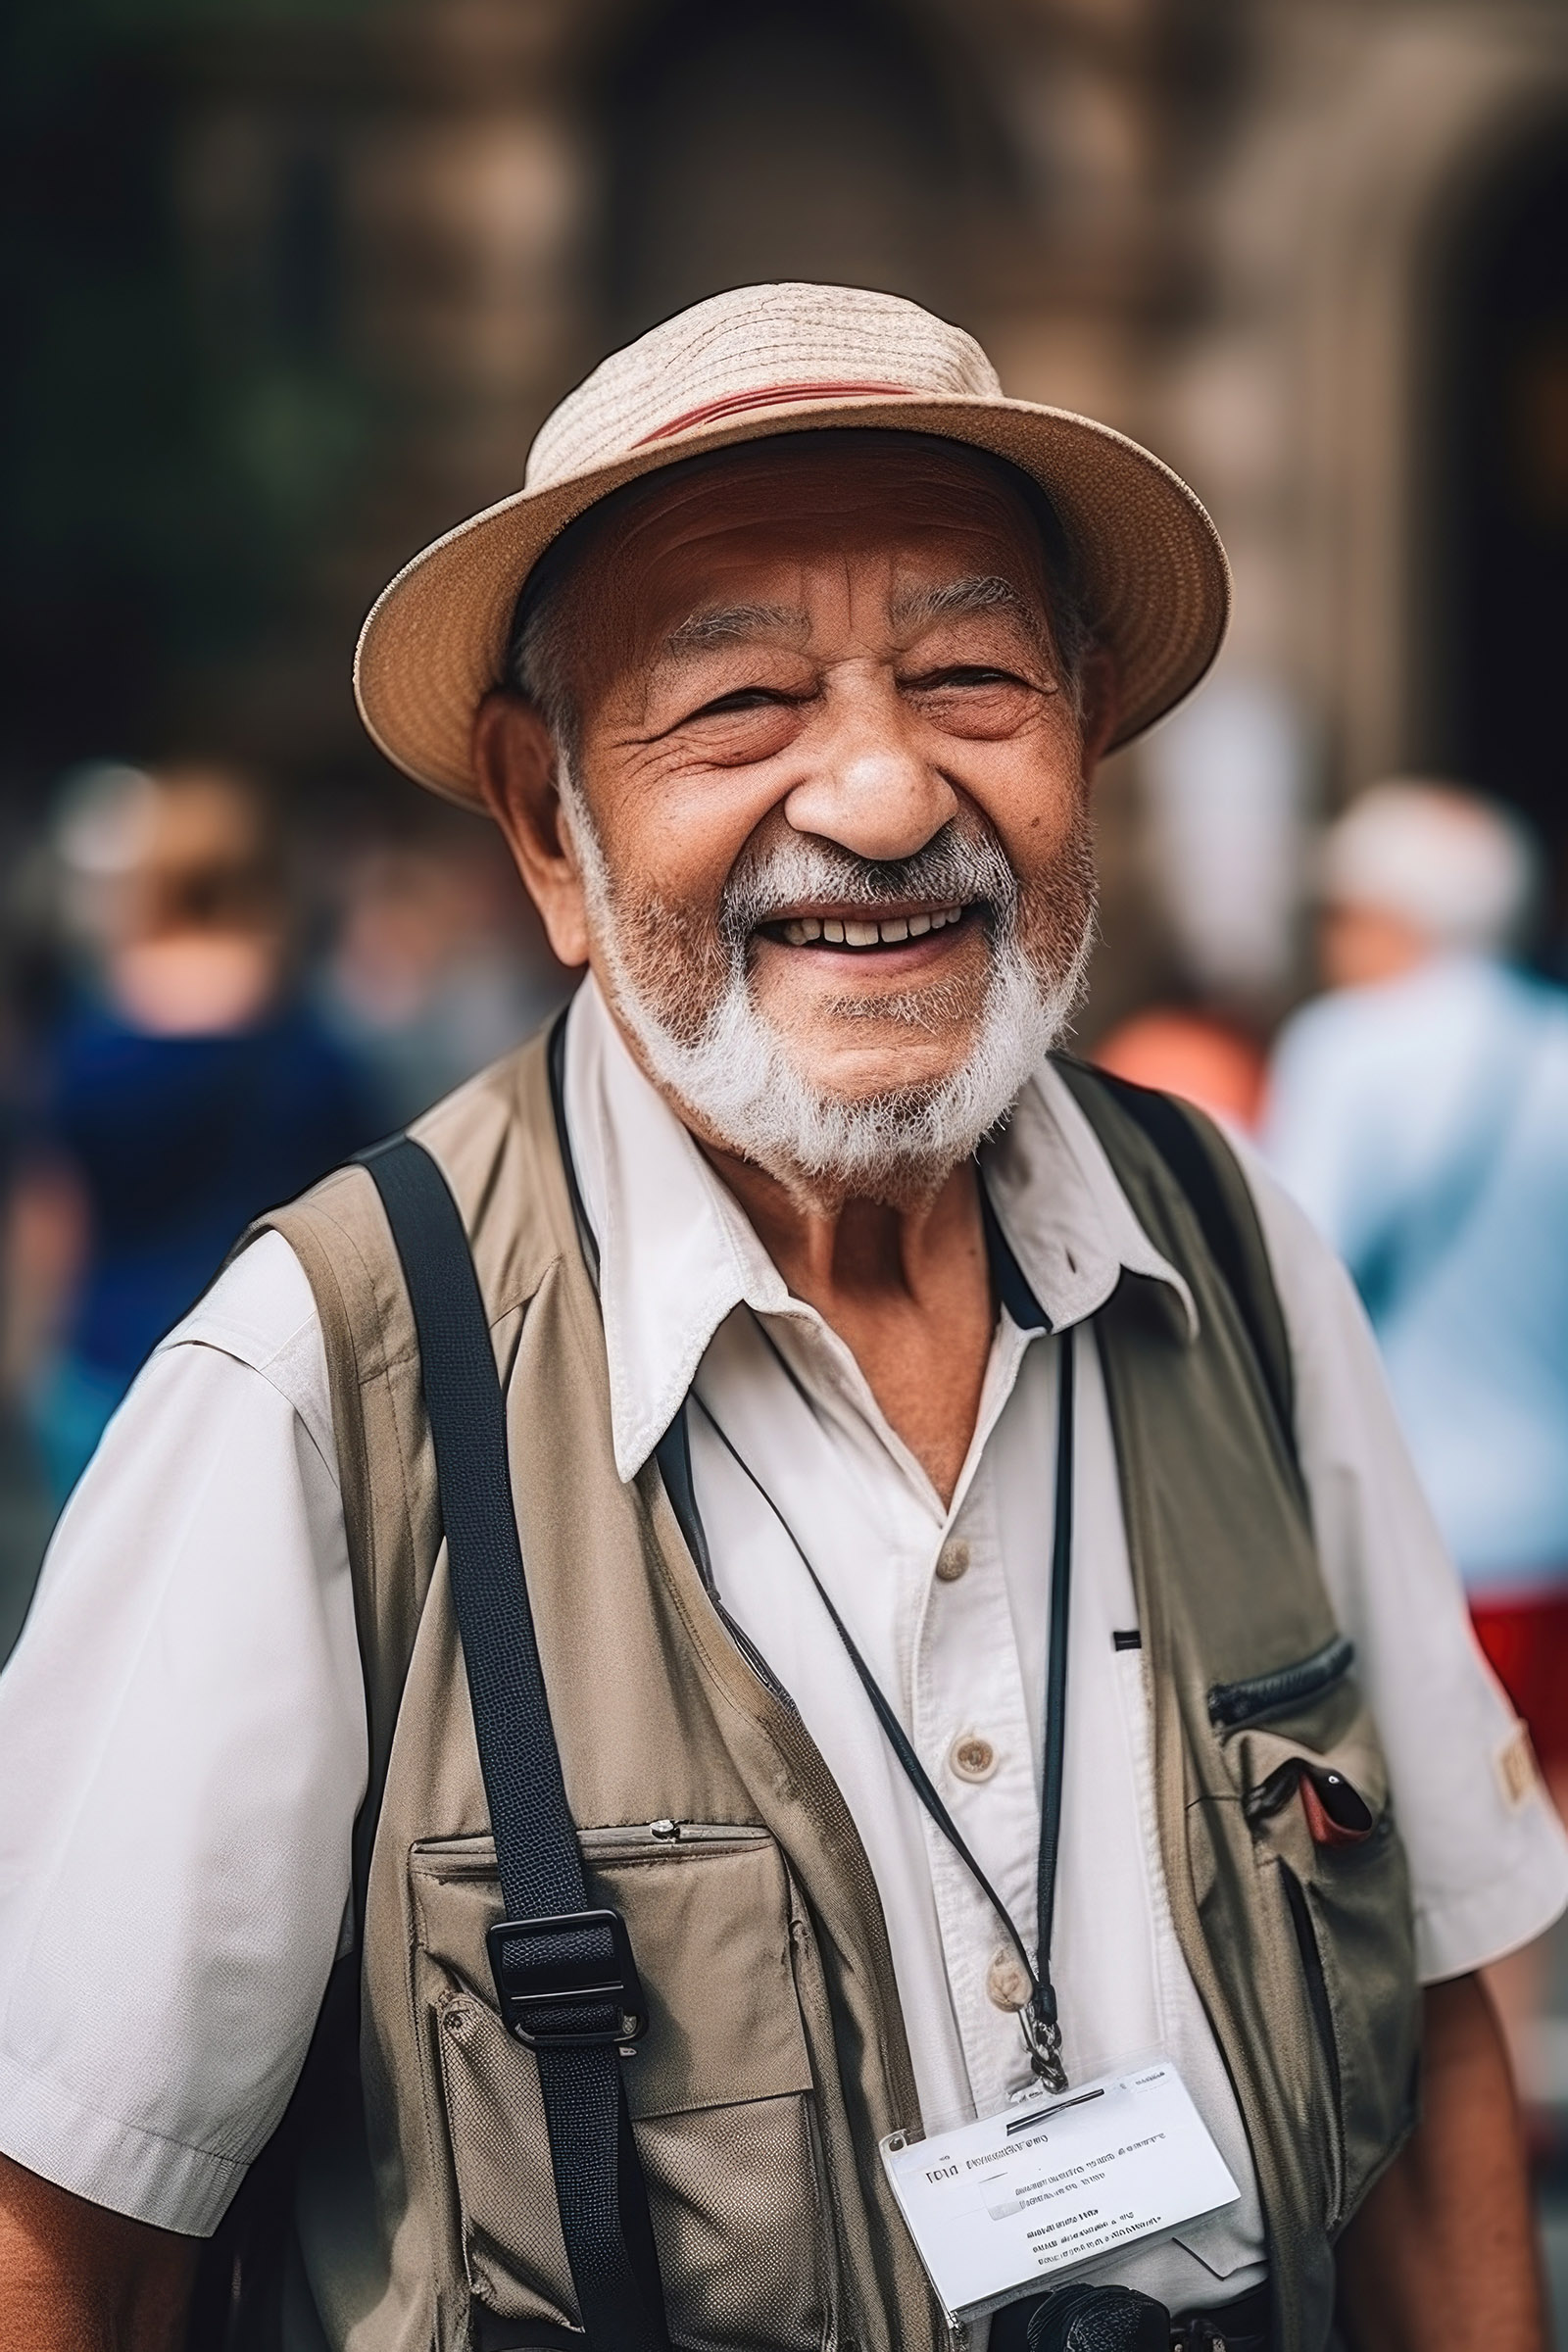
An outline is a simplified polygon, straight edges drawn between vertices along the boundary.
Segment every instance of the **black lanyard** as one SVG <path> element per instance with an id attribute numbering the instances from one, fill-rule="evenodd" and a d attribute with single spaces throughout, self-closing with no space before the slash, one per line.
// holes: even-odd
<path id="1" fill-rule="evenodd" d="M 1006 1931 L 1031 1987 L 1019 2017 L 1032 2067 L 1054 2093 L 1066 2088 L 1057 2002 L 1050 1971 L 1062 1802 L 1074 1471 L 1074 1333 L 1062 1334 L 1047 1680 L 1042 1814 L 1037 1887 L 1037 1971 L 1009 1914 L 963 1838 L 828 1594 L 792 1527 L 693 1387 L 688 1396 L 773 1514 L 804 1564 L 870 1700 L 879 1722 L 918 1798 L 968 1870 Z M 661 1472 L 709 1590 L 713 1582 L 692 1483 L 683 1407 L 658 1448 Z M 556 1129 L 579 1239 L 597 1288 L 600 1252 L 580 1191 L 565 1114 L 564 1090 L 564 1012 L 554 1022 L 549 1045 L 549 1069 Z M 1051 1330 L 1006 1242 L 982 1182 L 980 1203 L 992 1272 L 1002 1301 L 1020 1330 Z"/>
<path id="2" fill-rule="evenodd" d="M 1074 1457 L 1074 1333 L 1061 1335 L 1055 1486 L 1047 1679 L 1042 1813 L 1037 1888 L 1038 1968 L 1034 1966 L 1011 1916 L 976 1859 L 924 1768 L 897 1715 L 857 1645 L 789 1521 L 694 1389 L 690 1396 L 731 1457 L 768 1506 L 802 1561 L 864 1689 L 883 1731 L 916 1796 L 964 1865 L 1002 1922 L 1028 1979 L 1030 1991 L 1019 2017 L 1033 2069 L 1054 2093 L 1067 2088 L 1056 1997 L 1050 1971 L 1064 1773 L 1068 1619 L 1071 1573 Z"/>

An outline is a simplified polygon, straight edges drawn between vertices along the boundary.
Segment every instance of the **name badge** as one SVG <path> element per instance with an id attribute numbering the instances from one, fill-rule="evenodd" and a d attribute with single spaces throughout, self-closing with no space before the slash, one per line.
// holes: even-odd
<path id="1" fill-rule="evenodd" d="M 927 2273 L 951 2320 L 966 2322 L 1049 2281 L 1055 2281 L 1133 2244 L 1153 2239 L 1239 2199 L 1240 2191 L 1172 2062 L 1160 2058 L 1060 2094 L 1033 2089 L 995 2115 L 917 2141 L 892 2134 L 881 2148 L 890 2183 Z"/>

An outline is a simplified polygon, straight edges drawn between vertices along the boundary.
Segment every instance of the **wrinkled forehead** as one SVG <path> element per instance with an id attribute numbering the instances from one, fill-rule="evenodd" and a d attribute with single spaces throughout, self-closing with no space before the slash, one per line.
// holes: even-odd
<path id="1" fill-rule="evenodd" d="M 907 577 L 996 573 L 1047 605 L 1052 571 L 1066 559 L 1058 524 L 1039 488 L 1007 463 L 947 440 L 894 431 L 839 431 L 783 436 L 699 457 L 620 492 L 570 528 L 535 569 L 518 604 L 519 626 L 546 602 L 573 608 L 573 617 L 603 642 L 608 634 L 622 660 L 636 647 L 652 647 L 716 594 L 729 598 L 747 574 L 874 556 L 885 558 L 890 588 Z"/>

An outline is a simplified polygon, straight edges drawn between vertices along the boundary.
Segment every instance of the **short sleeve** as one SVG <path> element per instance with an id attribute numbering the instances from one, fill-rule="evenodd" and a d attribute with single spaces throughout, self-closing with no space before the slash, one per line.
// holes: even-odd
<path id="1" fill-rule="evenodd" d="M 307 1283 L 285 1243 L 268 1236 L 221 1278 L 196 1316 L 155 1353 L 114 1420 L 58 1528 L 29 1621 L 0 1690 L 0 2147 L 22 2165 L 92 2201 L 179 2232 L 209 2234 L 281 2114 L 303 2062 L 340 1937 L 350 1881 L 350 1838 L 367 1776 L 365 1715 L 320 1336 Z"/>
<path id="2" fill-rule="evenodd" d="M 1540 1780 L 1519 1786 L 1514 1713 L 1476 1645 L 1460 1584 L 1415 1475 L 1393 1406 L 1372 1334 L 1348 1276 L 1298 1207 L 1244 1146 L 1243 1152 L 1291 1337 L 1296 1381 L 1298 1435 L 1324 1573 L 1342 1626 L 1355 1643 L 1358 1672 L 1387 1754 L 1396 1812 L 1411 1865 L 1419 1972 L 1429 1984 L 1467 1973 L 1534 1938 L 1568 1905 L 1568 1840 Z"/>

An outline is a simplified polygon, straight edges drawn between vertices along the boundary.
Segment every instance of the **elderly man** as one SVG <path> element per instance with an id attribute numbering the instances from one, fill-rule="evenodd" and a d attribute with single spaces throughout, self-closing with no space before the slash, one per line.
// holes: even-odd
<path id="1" fill-rule="evenodd" d="M 0 2145 L 6 2149 L 0 2296 L 7 2342 L 172 2346 L 203 2238 L 234 2200 L 233 2246 L 197 2289 L 312 2347 L 916 2348 L 1197 2343 L 1320 2352 L 1337 2324 L 1359 2346 L 1540 2352 L 1543 2328 L 1513 2098 L 1476 1968 L 1537 1933 L 1568 1893 L 1564 1848 L 1519 1733 L 1478 1659 L 1344 1277 L 1278 1193 L 1177 1108 L 1051 1055 L 1077 995 L 1093 911 L 1087 802 L 1093 768 L 1202 674 L 1225 619 L 1224 561 L 1197 501 L 1148 454 L 1088 420 L 1007 400 L 969 338 L 887 296 L 789 285 L 724 294 L 611 358 L 545 425 L 522 492 L 430 548 L 387 590 L 361 643 L 361 706 L 394 760 L 502 825 L 561 956 L 590 971 L 566 1021 L 266 1226 L 152 1361 L 73 1503 L 0 1704 Z"/>

